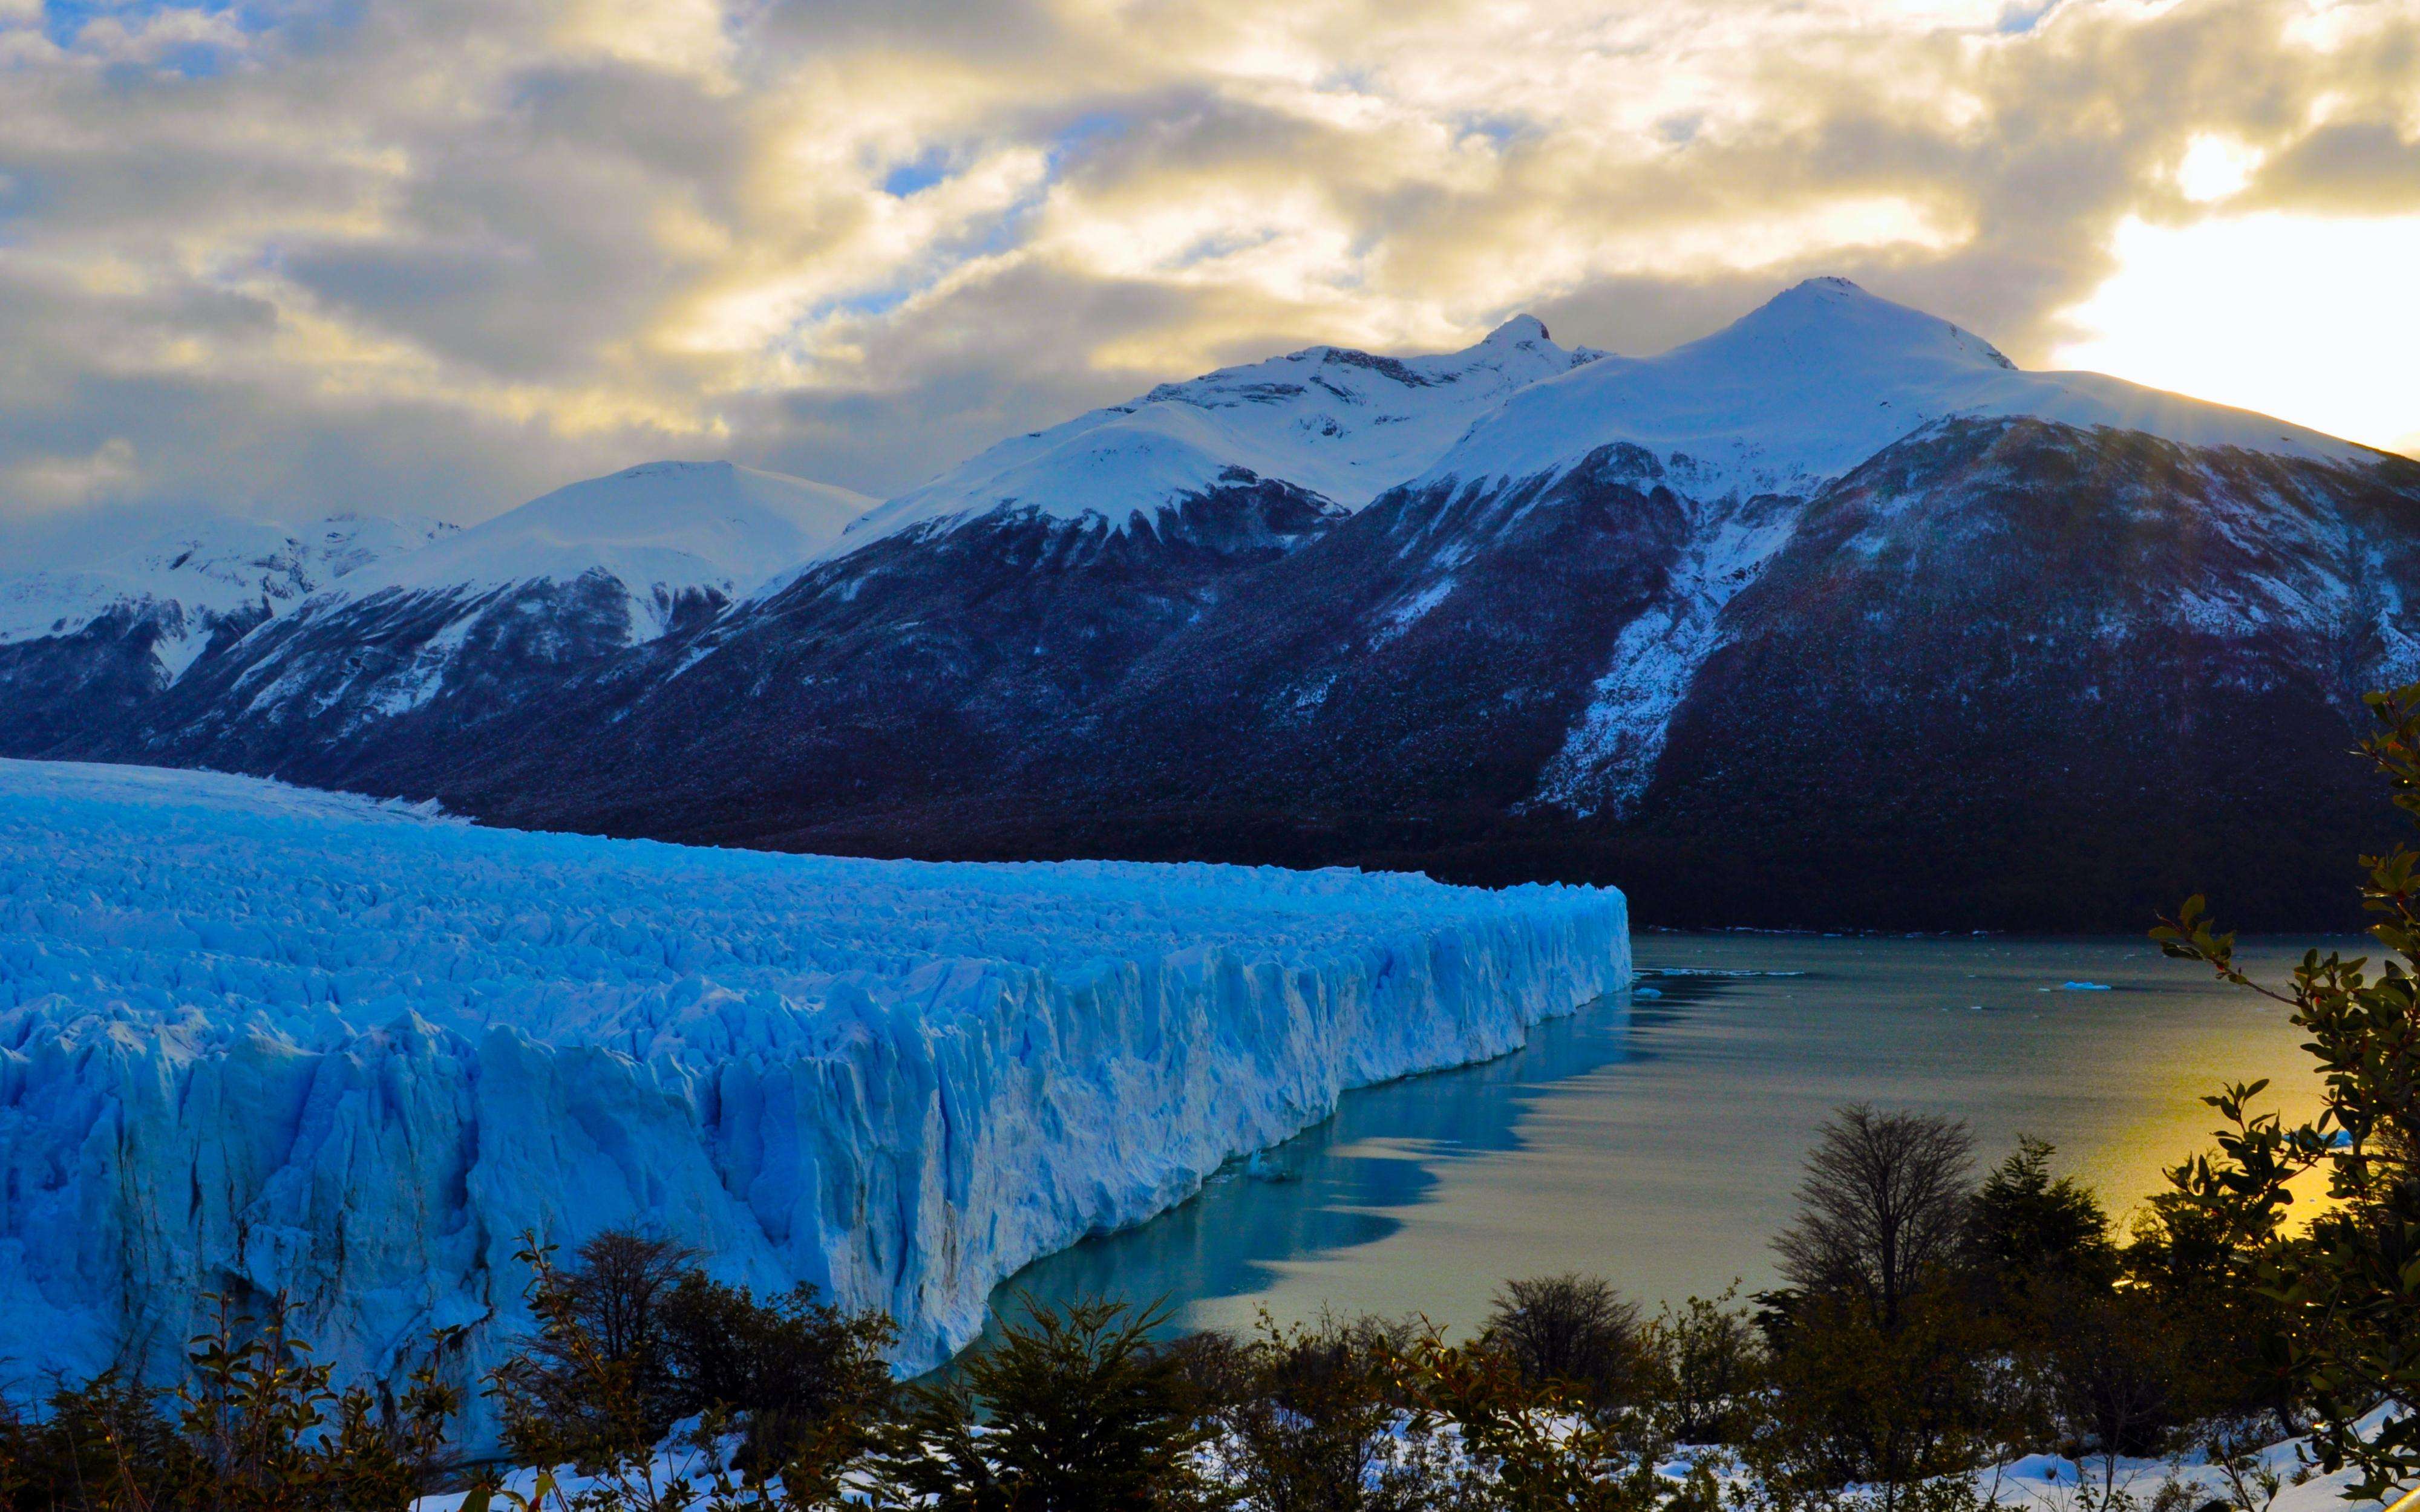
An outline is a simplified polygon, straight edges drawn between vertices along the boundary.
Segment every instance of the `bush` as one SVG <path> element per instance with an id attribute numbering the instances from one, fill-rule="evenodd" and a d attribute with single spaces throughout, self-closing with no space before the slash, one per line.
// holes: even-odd
<path id="1" fill-rule="evenodd" d="M 1582 1414 L 1567 1382 L 1526 1380 L 1502 1351 L 1484 1345 L 1451 1347 L 1432 1332 L 1416 1342 L 1403 1373 L 1421 1432 L 1450 1425 L 1466 1462 L 1440 1489 L 1444 1505 L 1500 1512 L 1715 1512 L 1721 1499 L 1712 1475 L 1699 1467 L 1677 1485 L 1657 1473 L 1671 1445 L 1657 1434 L 1652 1414 Z"/>
<path id="2" fill-rule="evenodd" d="M 766 1475 L 777 1473 L 797 1491 L 809 1483 L 836 1486 L 840 1473 L 868 1448 L 874 1425 L 887 1407 L 893 1389 L 886 1356 L 896 1330 L 880 1313 L 849 1313 L 818 1301 L 814 1288 L 803 1287 L 763 1304 L 746 1288 L 727 1287 L 693 1271 L 683 1275 L 661 1304 L 666 1372 L 680 1412 L 737 1414 L 744 1427 L 740 1465 Z"/>
<path id="3" fill-rule="evenodd" d="M 1214 1505 L 1217 1499 L 1198 1457 L 1212 1436 L 1209 1404 L 1187 1374 L 1187 1353 L 1155 1343 L 1151 1335 L 1165 1319 L 1161 1311 L 1102 1301 L 1077 1301 L 1061 1310 L 1032 1304 L 1027 1317 L 964 1362 L 960 1383 L 912 1389 L 900 1419 L 885 1428 L 875 1458 L 875 1475 L 888 1495 L 954 1512 L 1159 1512 Z"/>
<path id="4" fill-rule="evenodd" d="M 1745 1437 L 1769 1377 L 1770 1364 L 1750 1317 L 1734 1306 L 1736 1284 L 1714 1300 L 1693 1297 L 1679 1310 L 1668 1306 L 1645 1332 L 1643 1342 L 1645 1386 L 1641 1394 L 1662 1415 L 1664 1431 L 1678 1443 L 1698 1445 L 1734 1444 Z"/>
<path id="5" fill-rule="evenodd" d="M 1595 1409 L 1628 1400 L 1639 1383 L 1643 1362 L 1639 1311 L 1599 1278 L 1567 1274 L 1508 1282 L 1498 1292 L 1480 1335 L 1487 1346 L 1501 1351 L 1526 1381 L 1537 1386 L 1556 1381 L 1574 1388 L 1579 1400 Z"/>
<path id="6" fill-rule="evenodd" d="M 1863 1483 L 1885 1510 L 1920 1501 L 1924 1483 L 1970 1471 L 2023 1440 L 2033 1417 L 2027 1380 L 2014 1365 L 2003 1332 L 1971 1307 L 1957 1287 L 1939 1282 L 1902 1297 L 1891 1326 L 1854 1289 L 1801 1297 L 1772 1366 L 1772 1389 L 1742 1451 L 1758 1482 L 1786 1504 Z"/>
<path id="7" fill-rule="evenodd" d="M 2323 1075 L 2322 1110 L 2314 1121 L 2288 1129 L 2277 1116 L 2250 1110 L 2266 1082 L 2229 1087 L 2208 1100 L 2224 1120 L 2217 1156 L 2193 1160 L 2171 1174 L 2178 1192 L 2212 1227 L 2230 1264 L 2283 1309 L 2268 1337 L 2282 1383 L 2313 1405 L 2319 1421 L 2314 1443 L 2323 1469 L 2352 1465 L 2362 1473 L 2353 1494 L 2381 1498 L 2420 1477 L 2420 854 L 2400 845 L 2389 856 L 2362 857 L 2364 906 L 2378 918 L 2369 931 L 2389 954 L 2374 976 L 2366 959 L 2308 951 L 2284 988 L 2257 984 L 2235 964 L 2233 935 L 2215 931 L 2198 896 L 2154 932 L 2167 954 L 2208 964 L 2223 980 L 2266 995 L 2288 1008 Z M 2420 684 L 2366 698 L 2377 726 L 2365 747 L 2406 816 L 2420 817 Z M 2331 1205 L 2298 1231 L 2286 1221 L 2294 1178 L 2313 1170 L 2326 1175 Z M 2370 1434 L 2360 1426 L 2379 1407 L 2393 1409 Z"/>
<path id="8" fill-rule="evenodd" d="M 2109 1237 L 2110 1222 L 2097 1199 L 2071 1177 L 2051 1178 L 2048 1165 L 2055 1148 L 2046 1142 L 2021 1135 L 2019 1148 L 1988 1175 L 1970 1200 L 1963 1238 L 1966 1258 L 1981 1283 L 1984 1304 L 2005 1311 L 2022 1310 L 2029 1295 L 2044 1286 L 2074 1293 L 2102 1294 L 2114 1288 L 2121 1270 L 2119 1253 Z"/>
<path id="9" fill-rule="evenodd" d="M 697 1418 L 695 1470 L 713 1481 L 728 1482 L 720 1441 L 736 1432 L 741 1482 L 761 1487 L 779 1478 L 785 1506 L 817 1506 L 836 1498 L 844 1473 L 867 1451 L 892 1392 L 884 1353 L 895 1335 L 891 1322 L 877 1313 L 850 1314 L 823 1304 L 804 1286 L 768 1304 L 706 1276 L 685 1246 L 613 1230 L 583 1243 L 572 1267 L 557 1269 L 551 1249 L 526 1236 L 520 1257 L 534 1271 L 528 1295 L 540 1327 L 490 1378 L 489 1394 L 498 1400 L 506 1447 L 516 1461 L 549 1468 L 566 1466 L 606 1482 L 627 1505 L 680 1504 L 684 1476 L 656 1463 L 675 1423 Z"/>
<path id="10" fill-rule="evenodd" d="M 129 1384 L 113 1373 L 53 1394 L 39 1421 L 12 1412 L 0 1417 L 0 1488 L 22 1512 L 402 1512 L 446 1465 L 444 1424 L 459 1405 L 454 1393 L 437 1383 L 434 1356 L 412 1374 L 400 1400 L 390 1405 L 360 1384 L 339 1394 L 290 1329 L 282 1304 L 256 1319 L 216 1298 L 213 1329 L 190 1343 L 188 1381 L 167 1392 Z M 451 1334 L 437 1338 L 440 1350 L 455 1342 Z"/>
<path id="11" fill-rule="evenodd" d="M 1427 1426 L 1409 1421 L 1401 1386 L 1406 1353 L 1404 1332 L 1367 1319 L 1350 1324 L 1324 1318 L 1316 1326 L 1283 1329 L 1263 1315 L 1260 1337 L 1236 1352 L 1243 1368 L 1221 1384 L 1220 1446 L 1229 1482 L 1249 1512 L 1414 1512 L 1449 1505 L 1453 1481 L 1445 1446 Z"/>
<path id="12" fill-rule="evenodd" d="M 662 1306 L 680 1280 L 694 1270 L 695 1252 L 667 1241 L 611 1230 L 585 1242 L 567 1269 L 555 1266 L 553 1249 L 526 1235 L 518 1257 L 533 1269 L 528 1299 L 539 1329 L 519 1340 L 516 1353 L 492 1374 L 489 1392 L 499 1402 L 507 1449 L 527 1463 L 593 1467 L 651 1449 L 688 1408 L 672 1373 Z"/>

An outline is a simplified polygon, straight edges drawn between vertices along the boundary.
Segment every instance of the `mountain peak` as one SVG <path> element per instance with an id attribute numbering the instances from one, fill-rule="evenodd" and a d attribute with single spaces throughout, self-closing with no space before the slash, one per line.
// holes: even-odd
<path id="1" fill-rule="evenodd" d="M 1479 421 L 1424 477 L 1519 479 L 1556 473 L 1610 442 L 1624 442 L 1687 468 L 1702 496 L 1808 493 L 1926 424 L 1952 415 L 2028 416 L 2071 425 L 2139 431 L 2189 446 L 2225 446 L 2341 460 L 2358 456 L 2350 445 L 2260 417 L 2137 388 L 2094 375 L 2024 373 L 1992 345 L 1952 322 L 1870 293 L 1844 278 L 1822 277 L 1799 283 L 1713 334 L 1648 359 L 1595 361 L 1557 380 L 1528 387 Z"/>
<path id="2" fill-rule="evenodd" d="M 1836 368 L 1847 364 L 1918 363 L 1942 364 L 1948 368 L 2010 370 L 2016 365 L 1991 345 L 1947 320 L 1877 295 L 1843 277 L 1826 276 L 1806 280 L 1779 293 L 1729 327 L 1668 356 L 1697 350 L 1709 354 L 1761 349 L 1777 343 L 1796 362 Z"/>
<path id="3" fill-rule="evenodd" d="M 1851 297 L 1869 299 L 1877 298 L 1852 280 L 1836 275 L 1823 275 L 1804 280 L 1776 298 L 1801 297 L 1837 299 Z"/>
<path id="4" fill-rule="evenodd" d="M 644 596 L 649 589 L 747 586 L 821 549 L 875 501 L 841 487 L 720 460 L 666 460 L 652 461 L 566 486 L 419 549 L 394 557 L 345 580 L 348 593 L 358 598 L 386 588 L 453 592 L 539 580 L 568 583 L 601 568 Z"/>
<path id="5" fill-rule="evenodd" d="M 1533 316 L 1523 314 L 1509 318 L 1483 338 L 1482 346 L 1500 346 L 1537 341 L 1551 341 L 1551 336 L 1543 322 Z"/>

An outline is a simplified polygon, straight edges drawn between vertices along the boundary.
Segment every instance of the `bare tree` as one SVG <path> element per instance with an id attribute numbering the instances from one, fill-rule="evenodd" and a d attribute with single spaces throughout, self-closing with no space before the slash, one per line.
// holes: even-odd
<path id="1" fill-rule="evenodd" d="M 1618 1399 L 1635 1381 L 1643 1359 L 1639 1311 L 1602 1280 L 1574 1273 L 1508 1282 L 1497 1293 L 1481 1338 L 1505 1354 L 1528 1382 L 1561 1381 L 1584 1388 L 1592 1401 L 1600 1405 Z"/>
<path id="2" fill-rule="evenodd" d="M 1843 1107 L 1822 1126 L 1820 1141 L 1807 1159 L 1799 1219 L 1775 1242 L 1785 1278 L 1809 1293 L 1854 1296 L 1885 1332 L 1898 1328 L 1902 1305 L 1931 1274 L 1953 1258 L 1961 1238 L 1972 1167 L 1972 1137 L 1964 1123 L 1915 1113 L 1876 1111 L 1869 1103 Z"/>

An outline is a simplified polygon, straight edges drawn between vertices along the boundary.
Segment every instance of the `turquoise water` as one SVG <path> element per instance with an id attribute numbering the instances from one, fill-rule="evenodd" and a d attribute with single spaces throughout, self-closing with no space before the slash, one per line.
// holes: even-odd
<path id="1" fill-rule="evenodd" d="M 2196 1100 L 2226 1080 L 2273 1077 L 2273 1106 L 2308 1112 L 2318 1090 L 2279 1009 L 2134 940 L 1883 939 L 1723 933 L 1639 935 L 1639 990 L 1538 1029 L 1528 1048 L 1496 1061 L 1348 1093 L 1333 1118 L 1257 1160 L 1233 1162 L 1188 1203 L 1140 1227 L 1095 1238 L 1027 1268 L 994 1295 L 996 1312 L 1021 1293 L 1050 1301 L 1084 1293 L 1168 1300 L 1183 1326 L 1249 1329 L 1262 1308 L 1282 1321 L 1336 1312 L 1425 1316 L 1450 1328 L 1476 1320 L 1504 1279 L 1572 1270 L 1600 1273 L 1648 1304 L 1774 1282 L 1767 1238 L 1788 1219 L 1801 1155 L 1830 1109 L 1858 1100 L 1965 1119 L 1989 1160 L 2024 1133 L 2053 1140 L 2058 1159 L 2121 1213 L 2160 1184 L 2162 1167 L 2208 1145 L 2212 1114 Z M 2308 941 L 2252 943 L 2245 955 L 2273 977 Z"/>

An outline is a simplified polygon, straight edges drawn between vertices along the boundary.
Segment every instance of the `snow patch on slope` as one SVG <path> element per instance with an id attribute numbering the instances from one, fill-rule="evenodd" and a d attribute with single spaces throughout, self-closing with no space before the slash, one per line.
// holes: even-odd
<path id="1" fill-rule="evenodd" d="M 213 774 L 0 761 L 0 1350 L 19 1379 L 174 1362 L 205 1291 L 289 1295 L 339 1373 L 397 1370 L 436 1325 L 471 1324 L 470 1372 L 527 1323 L 513 1251 L 524 1227 L 568 1245 L 609 1227 L 652 1227 L 706 1248 L 726 1278 L 773 1289 L 802 1280 L 900 1319 L 905 1365 L 927 1365 L 976 1332 L 991 1287 L 1034 1257 L 1180 1202 L 1229 1156 L 1278 1141 L 1330 1112 L 1341 1089 L 1512 1049 L 1534 1023 L 1623 988 L 1631 967 L 1622 896 L 1579 887 L 1456 888 L 1409 875 L 1108 863 L 947 865 L 787 856 L 480 828 L 365 800 Z"/>
<path id="2" fill-rule="evenodd" d="M 1665 746 L 1672 717 L 1699 669 L 1722 643 L 1721 612 L 1788 542 L 1798 517 L 1782 501 L 1762 498 L 1745 503 L 1692 504 L 1700 518 L 1691 532 L 1691 548 L 1673 572 L 1663 600 L 1641 612 L 1618 636 L 1607 671 L 1592 685 L 1590 700 L 1556 755 L 1543 768 L 1534 804 L 1565 808 L 1584 817 L 1604 810 L 1621 817 L 1644 795 Z"/>

